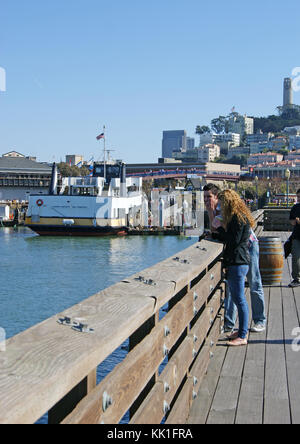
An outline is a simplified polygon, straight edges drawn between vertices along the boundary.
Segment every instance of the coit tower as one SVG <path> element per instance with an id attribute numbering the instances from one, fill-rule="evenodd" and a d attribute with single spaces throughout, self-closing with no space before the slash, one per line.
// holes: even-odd
<path id="1" fill-rule="evenodd" d="M 292 79 L 290 78 L 286 78 L 284 79 L 283 96 L 283 107 L 294 104 L 293 103 L 293 96 L 292 83 Z"/>

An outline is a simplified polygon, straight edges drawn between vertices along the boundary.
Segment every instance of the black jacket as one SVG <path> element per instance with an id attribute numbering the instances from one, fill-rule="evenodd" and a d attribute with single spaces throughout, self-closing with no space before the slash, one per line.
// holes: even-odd
<path id="1" fill-rule="evenodd" d="M 249 265 L 250 263 L 249 246 L 248 246 L 250 234 L 250 225 L 248 222 L 247 224 L 239 222 L 235 214 L 228 225 L 226 232 L 223 228 L 218 228 L 218 233 L 213 233 L 213 238 L 220 240 L 226 245 L 223 252 L 223 265 L 226 267 L 233 265 Z"/>

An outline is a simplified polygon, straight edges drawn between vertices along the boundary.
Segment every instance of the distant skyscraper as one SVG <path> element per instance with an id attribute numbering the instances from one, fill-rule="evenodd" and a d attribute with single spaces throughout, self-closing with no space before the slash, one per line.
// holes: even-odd
<path id="1" fill-rule="evenodd" d="M 172 156 L 173 151 L 187 150 L 186 149 L 186 138 L 187 140 L 186 131 L 184 130 L 175 130 L 171 131 L 163 131 L 162 150 L 162 157 L 165 158 L 171 158 Z"/>
<path id="2" fill-rule="evenodd" d="M 189 150 L 193 150 L 195 146 L 195 139 L 190 137 L 186 137 L 186 147 L 187 151 Z"/>

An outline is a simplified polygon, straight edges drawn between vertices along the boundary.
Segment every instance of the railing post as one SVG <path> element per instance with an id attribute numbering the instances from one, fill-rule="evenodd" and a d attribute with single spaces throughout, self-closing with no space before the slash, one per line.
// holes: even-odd
<path id="1" fill-rule="evenodd" d="M 65 417 L 74 410 L 76 406 L 92 389 L 96 387 L 96 369 L 92 372 L 85 378 L 75 387 L 48 412 L 48 424 L 60 424 Z"/>

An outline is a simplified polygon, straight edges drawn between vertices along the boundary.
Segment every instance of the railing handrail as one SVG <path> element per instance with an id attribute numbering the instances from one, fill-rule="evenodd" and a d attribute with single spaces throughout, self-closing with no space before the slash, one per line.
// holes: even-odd
<path id="1" fill-rule="evenodd" d="M 0 423 L 32 423 L 36 421 L 88 375 L 108 356 L 168 302 L 209 266 L 222 251 L 220 244 L 202 240 L 201 247 L 205 250 L 197 249 L 197 244 L 179 253 L 180 261 L 170 258 L 106 289 L 84 301 L 8 340 L 6 344 L 6 351 L 0 357 Z M 90 327 L 94 329 L 93 333 L 79 333 L 66 326 L 58 324 L 57 319 L 67 317 L 74 318 L 84 318 Z M 139 276 L 156 281 L 156 285 L 148 285 L 136 280 Z"/>

